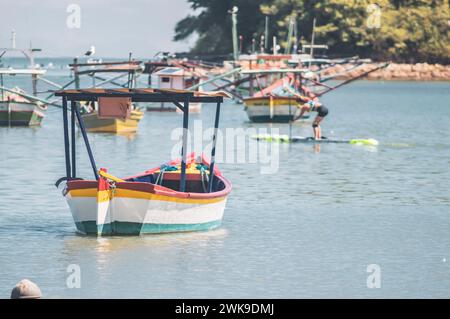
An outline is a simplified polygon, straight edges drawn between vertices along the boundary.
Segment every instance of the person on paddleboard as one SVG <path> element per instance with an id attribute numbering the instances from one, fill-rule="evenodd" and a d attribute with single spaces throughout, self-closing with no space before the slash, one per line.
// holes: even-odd
<path id="1" fill-rule="evenodd" d="M 324 118 L 328 113 L 328 108 L 319 102 L 311 100 L 308 101 L 308 102 L 302 105 L 301 110 L 299 117 L 300 118 L 302 117 L 305 112 L 316 112 L 318 113 L 312 124 L 314 135 L 314 139 L 319 140 L 322 138 L 320 124 Z"/>

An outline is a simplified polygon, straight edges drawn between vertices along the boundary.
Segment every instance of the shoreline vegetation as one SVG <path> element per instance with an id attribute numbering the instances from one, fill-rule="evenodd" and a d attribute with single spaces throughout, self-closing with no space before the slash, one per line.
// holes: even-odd
<path id="1" fill-rule="evenodd" d="M 449 0 L 380 0 L 376 2 L 369 0 L 329 0 L 319 1 L 297 0 L 235 0 L 231 1 L 215 0 L 187 0 L 194 11 L 176 24 L 174 41 L 182 41 L 193 35 L 197 38 L 189 53 L 203 55 L 229 55 L 237 45 L 239 54 L 248 54 L 258 52 L 271 53 L 276 42 L 278 52 L 286 54 L 305 53 L 311 43 L 325 47 L 325 50 L 313 50 L 316 54 L 335 57 L 340 56 L 357 56 L 364 59 L 368 58 L 374 61 L 391 61 L 396 63 L 389 68 L 371 75 L 371 78 L 378 76 L 390 79 L 448 79 L 448 68 L 436 66 L 435 64 L 450 65 L 450 18 Z M 233 21 L 231 12 L 234 5 L 236 10 Z M 232 36 L 232 28 L 236 34 Z"/>

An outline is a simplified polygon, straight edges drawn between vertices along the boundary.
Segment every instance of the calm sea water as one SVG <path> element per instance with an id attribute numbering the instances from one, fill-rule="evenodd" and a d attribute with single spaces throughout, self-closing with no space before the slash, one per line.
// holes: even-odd
<path id="1" fill-rule="evenodd" d="M 337 138 L 371 137 L 381 141 L 378 147 L 343 145 L 279 145 L 279 170 L 274 174 L 261 174 L 261 164 L 221 163 L 220 168 L 233 184 L 222 228 L 209 232 L 129 237 L 88 237 L 77 234 L 66 202 L 53 183 L 64 174 L 62 118 L 60 109 L 50 109 L 40 128 L 0 128 L 0 298 L 8 298 L 13 284 L 27 277 L 40 286 L 45 297 L 92 298 L 174 298 L 277 297 L 310 298 L 450 297 L 450 128 L 450 83 L 372 82 L 360 81 L 329 94 L 323 100 L 331 110 L 323 125 L 323 134 Z M 158 165 L 169 159 L 174 142 L 170 137 L 171 130 L 181 125 L 181 117 L 175 114 L 145 114 L 135 137 L 100 134 L 89 134 L 98 165 L 120 176 L 133 174 Z M 229 102 L 223 108 L 221 127 L 269 127 L 248 123 L 242 106 Z M 381 272 L 381 289 L 367 289 L 367 267 L 370 263 L 379 265 Z M 81 270 L 81 288 L 67 288 L 66 281 L 68 276 L 67 267 L 72 264 L 79 265 Z M 80 176 L 91 178 L 90 167 L 82 145 L 82 138 L 78 134 Z M 193 116 L 207 127 L 213 120 L 213 108 L 205 106 L 201 115 Z M 293 125 L 293 134 L 311 136 L 311 126 L 302 123 Z M 64 79 L 56 72 L 47 78 L 62 83 Z M 288 133 L 288 125 L 276 125 L 282 133 Z M 16 78 L 17 84 L 27 88 L 25 80 Z"/>

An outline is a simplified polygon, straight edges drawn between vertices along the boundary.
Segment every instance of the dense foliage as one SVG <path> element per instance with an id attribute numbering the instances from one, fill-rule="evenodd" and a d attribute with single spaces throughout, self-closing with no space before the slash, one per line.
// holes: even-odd
<path id="1" fill-rule="evenodd" d="M 182 40 L 194 34 L 198 37 L 192 52 L 204 54 L 228 54 L 232 52 L 231 20 L 229 10 L 234 6 L 238 7 L 238 34 L 243 36 L 243 52 L 250 52 L 253 38 L 259 48 L 260 36 L 264 34 L 265 16 L 269 15 L 269 37 L 276 35 L 283 49 L 287 45 L 288 27 L 291 21 L 295 21 L 299 43 L 310 43 L 313 20 L 316 19 L 315 43 L 329 45 L 327 53 L 331 55 L 356 55 L 378 59 L 406 62 L 433 62 L 450 63 L 450 48 L 449 37 L 450 17 L 449 0 L 323 0 L 319 1 L 305 0 L 188 0 L 194 10 L 193 14 L 178 22 L 175 29 L 175 40 Z M 293 42 L 295 36 L 291 33 Z"/>

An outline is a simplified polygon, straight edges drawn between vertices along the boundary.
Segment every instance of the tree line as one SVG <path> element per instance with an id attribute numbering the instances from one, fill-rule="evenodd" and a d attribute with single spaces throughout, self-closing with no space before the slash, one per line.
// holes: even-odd
<path id="1" fill-rule="evenodd" d="M 314 43 L 328 45 L 327 56 L 342 56 L 357 55 L 378 60 L 390 60 L 409 63 L 422 62 L 449 64 L 450 60 L 450 44 L 449 40 L 450 18 L 449 0 L 323 0 L 319 1 L 303 0 L 187 0 L 194 12 L 178 22 L 175 28 L 174 40 L 180 41 L 196 35 L 196 41 L 190 53 L 209 55 L 230 55 L 233 49 L 232 40 L 232 25 L 230 11 L 234 6 L 238 6 L 237 19 L 237 32 L 240 37 L 239 49 L 244 53 L 259 51 L 262 44 L 261 36 L 265 34 L 266 20 L 269 37 L 267 51 L 271 52 L 272 37 L 276 36 L 283 53 L 287 47 L 291 54 L 295 49 L 311 42 L 313 25 L 315 19 Z"/>

